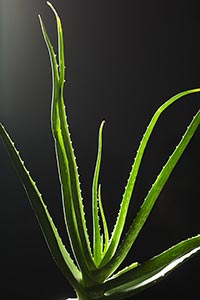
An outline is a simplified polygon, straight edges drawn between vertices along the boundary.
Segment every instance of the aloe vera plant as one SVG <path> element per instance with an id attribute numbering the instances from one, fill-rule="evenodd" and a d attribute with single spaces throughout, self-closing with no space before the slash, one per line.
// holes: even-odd
<path id="1" fill-rule="evenodd" d="M 159 281 L 181 264 L 200 250 L 200 234 L 181 242 L 141 264 L 135 261 L 130 265 L 120 270 L 120 266 L 132 247 L 170 175 L 196 131 L 200 123 L 200 111 L 198 111 L 187 128 L 179 143 L 169 158 L 153 184 L 137 214 L 133 220 L 127 233 L 124 235 L 124 227 L 137 176 L 146 147 L 156 124 L 160 116 L 169 106 L 191 94 L 200 92 L 200 88 L 193 89 L 178 93 L 163 104 L 154 114 L 144 134 L 135 157 L 123 196 L 118 215 L 113 232 L 109 234 L 101 196 L 101 187 L 99 179 L 102 151 L 102 134 L 105 121 L 101 123 L 99 130 L 97 158 L 92 188 L 93 240 L 91 244 L 88 234 L 81 192 L 77 165 L 70 135 L 63 96 L 65 79 L 65 68 L 64 41 L 61 21 L 52 4 L 47 2 L 54 13 L 57 22 L 58 44 L 58 57 L 57 57 L 48 35 L 44 23 L 39 15 L 39 18 L 43 34 L 49 53 L 51 64 L 53 84 L 51 119 L 52 131 L 55 143 L 56 156 L 61 187 L 64 217 L 73 257 L 69 253 L 62 241 L 60 236 L 38 189 L 13 142 L 3 125 L 0 122 L 0 134 L 25 188 L 27 195 L 41 227 L 50 251 L 58 267 L 73 288 L 79 300 L 119 300 L 131 297 Z"/>

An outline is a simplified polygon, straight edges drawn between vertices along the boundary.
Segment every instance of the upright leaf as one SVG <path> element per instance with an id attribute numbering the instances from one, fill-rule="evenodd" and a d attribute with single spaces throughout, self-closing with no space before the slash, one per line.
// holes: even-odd
<path id="1" fill-rule="evenodd" d="M 64 45 L 61 22 L 55 10 L 50 3 L 48 3 L 53 10 L 56 16 L 58 34 L 59 66 L 57 63 L 56 56 L 44 25 L 40 17 L 41 26 L 43 33 L 49 52 L 51 62 L 53 82 L 52 109 L 52 129 L 55 140 L 57 159 L 62 190 L 63 205 L 64 211 L 65 219 L 73 251 L 76 259 L 83 273 L 84 279 L 89 278 L 89 269 L 93 269 L 94 267 L 93 259 L 91 253 L 84 214 L 80 186 L 79 177 L 73 148 L 67 123 L 64 103 L 63 94 L 65 68 L 64 61 Z M 86 281 L 92 282 L 91 278 Z"/>
<path id="2" fill-rule="evenodd" d="M 166 182 L 174 168 L 195 132 L 198 127 L 200 123 L 200 112 L 198 112 L 189 126 L 185 134 L 173 153 L 160 173 L 148 194 L 138 214 L 134 220 L 128 232 L 125 236 L 118 249 L 118 250 L 113 257 L 109 259 L 109 262 L 105 264 L 105 265 L 100 272 L 102 276 L 103 272 L 106 279 L 120 264 L 124 259 L 128 253 L 138 235 L 151 211 L 158 197 Z M 184 95 L 183 93 L 177 95 L 167 102 L 158 110 L 159 114 L 168 106 L 172 103 L 179 98 Z M 147 138 L 152 128 L 155 124 L 155 117 L 158 118 L 157 113 L 156 113 L 153 118 L 144 136 L 141 144 L 143 144 L 143 140 Z M 200 91 L 198 90 L 192 90 L 195 91 Z"/>
<path id="3" fill-rule="evenodd" d="M 96 165 L 94 173 L 92 189 L 92 198 L 93 218 L 93 237 L 94 259 L 97 265 L 98 265 L 101 259 L 101 236 L 100 232 L 99 215 L 99 204 L 97 203 L 102 200 L 100 198 L 98 202 L 98 194 L 99 178 L 99 177 L 102 153 L 102 135 L 103 127 L 105 122 L 103 121 L 100 126 L 99 131 L 98 147 L 98 151 Z"/>
<path id="4" fill-rule="evenodd" d="M 101 247 L 103 251 L 102 251 L 101 255 L 106 252 L 108 247 L 109 241 L 109 234 L 108 230 L 107 221 L 105 215 L 103 206 L 101 196 L 101 185 L 99 185 L 98 194 L 98 199 L 100 214 L 101 214 L 101 218 L 103 225 L 103 240 L 102 242 L 104 243 L 102 247 Z"/>
<path id="5" fill-rule="evenodd" d="M 55 261 L 59 268 L 67 279 L 78 291 L 81 287 L 79 283 L 82 279 L 82 275 L 75 265 L 66 249 L 62 242 L 54 223 L 42 198 L 42 196 L 37 187 L 34 181 L 25 166 L 23 161 L 20 156 L 19 153 L 15 147 L 13 142 L 2 124 L 0 122 L 0 134 L 7 150 L 21 180 L 23 184 L 31 205 L 35 213 L 42 230 L 48 246 L 53 257 Z"/>
<path id="6" fill-rule="evenodd" d="M 187 95 L 200 92 L 200 88 L 196 88 L 198 89 L 193 89 L 182 92 L 177 94 L 171 98 L 167 101 L 160 107 L 158 109 L 152 118 L 150 123 L 146 130 L 146 131 L 141 141 L 135 158 L 125 190 L 121 204 L 120 209 L 116 223 L 111 238 L 110 244 L 108 250 L 105 255 L 102 261 L 101 266 L 105 265 L 113 256 L 119 244 L 124 227 L 127 213 L 135 184 L 140 166 L 147 144 L 155 126 L 159 118 L 164 111 L 172 104 L 183 97 Z"/>

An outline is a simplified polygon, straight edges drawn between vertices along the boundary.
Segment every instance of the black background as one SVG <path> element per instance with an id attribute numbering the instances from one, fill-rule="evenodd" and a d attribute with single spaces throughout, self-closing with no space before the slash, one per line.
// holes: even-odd
<path id="1" fill-rule="evenodd" d="M 98 127 L 102 119 L 106 119 L 101 179 L 104 204 L 111 232 L 113 227 L 129 172 L 140 140 L 155 110 L 165 101 L 178 92 L 200 86 L 200 18 L 198 1 L 73 0 L 58 0 L 53 2 L 62 19 L 65 38 L 67 69 L 65 95 L 69 123 L 78 164 L 88 225 L 91 233 L 91 186 L 96 154 Z M 56 45 L 56 26 L 54 17 L 44 0 L 31 1 L 25 0 L 0 0 L 0 118 L 10 133 L 38 186 L 65 241 L 66 237 L 62 215 L 59 184 L 56 166 L 53 141 L 50 128 L 51 74 L 47 50 L 42 36 L 37 15 L 41 14 L 54 45 Z M 9 160 L 2 144 L 0 150 L 0 189 L 1 193 L 0 210 L 0 233 L 1 239 L 0 254 L 1 292 L 5 299 L 13 299 L 62 300 L 74 296 L 73 291 L 55 266 L 20 182 Z M 152 213 L 128 258 L 127 263 L 134 260 L 142 261 L 157 254 L 178 242 L 199 232 L 199 129 L 177 166 L 162 193 Z M 138 179 L 128 218 L 129 224 L 162 166 L 183 134 L 186 127 L 199 106 L 199 94 L 188 97 L 168 109 L 160 119 L 147 149 Z M 151 296 L 158 299 L 164 296 L 186 299 L 191 298 L 198 292 L 200 260 L 198 255 L 182 266 L 159 284 L 134 297 L 134 299 L 147 299 Z"/>

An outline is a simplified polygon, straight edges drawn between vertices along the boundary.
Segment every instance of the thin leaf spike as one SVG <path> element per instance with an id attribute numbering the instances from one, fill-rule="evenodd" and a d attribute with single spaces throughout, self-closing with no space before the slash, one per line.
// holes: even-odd
<path id="1" fill-rule="evenodd" d="M 108 250 L 105 255 L 101 263 L 101 266 L 105 265 L 112 257 L 114 255 L 119 243 L 123 230 L 125 223 L 127 213 L 135 184 L 140 166 L 146 147 L 154 128 L 159 118 L 164 111 L 171 105 L 178 100 L 182 98 L 187 95 L 200 92 L 200 88 L 196 88 L 198 89 L 193 89 L 182 92 L 177 94 L 171 98 L 167 101 L 160 107 L 158 109 L 152 118 L 141 141 L 133 164 L 125 191 L 123 197 L 121 204 L 120 209 L 113 233 L 112 234 Z"/>
<path id="2" fill-rule="evenodd" d="M 54 13 L 56 18 L 57 26 L 58 45 L 58 51 L 59 57 L 58 55 L 59 60 L 59 64 L 58 66 L 59 70 L 59 74 L 60 82 L 62 88 L 64 87 L 65 77 L 65 62 L 64 45 L 64 40 L 63 35 L 62 24 L 60 18 L 55 9 L 51 3 L 47 1 L 47 3 Z"/>
<path id="3" fill-rule="evenodd" d="M 100 209 L 101 218 L 103 225 L 103 240 L 104 244 L 102 248 L 103 252 L 102 250 L 102 257 L 104 252 L 105 253 L 107 250 L 109 242 L 109 234 L 108 230 L 107 221 L 105 215 L 103 206 L 101 198 L 101 186 L 99 183 L 98 195 L 99 211 Z"/>
<path id="4" fill-rule="evenodd" d="M 95 263 L 98 265 L 100 263 L 101 257 L 101 235 L 100 231 L 99 214 L 99 205 L 98 196 L 100 196 L 98 192 L 99 182 L 99 177 L 101 161 L 102 153 L 102 134 L 103 128 L 105 121 L 103 121 L 100 126 L 99 130 L 98 149 L 96 165 L 94 173 L 92 189 L 92 193 L 93 213 L 93 239 L 94 257 Z"/>

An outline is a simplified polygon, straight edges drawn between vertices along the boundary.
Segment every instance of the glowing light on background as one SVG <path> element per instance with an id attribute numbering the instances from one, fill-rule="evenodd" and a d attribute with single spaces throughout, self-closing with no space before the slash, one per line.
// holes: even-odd
<path id="1" fill-rule="evenodd" d="M 25 54 L 26 45 L 27 41 L 26 39 L 28 32 L 30 28 L 27 28 L 26 23 L 24 9 L 27 9 L 28 5 L 24 5 L 24 0 L 12 1 L 14 0 L 1 0 L 0 7 L 0 45 L 1 49 L 0 56 L 0 82 L 1 98 L 0 102 L 1 110 L 1 118 L 3 114 L 7 117 L 12 117 L 15 109 L 14 105 L 14 101 L 17 95 L 19 86 L 17 81 L 20 80 L 20 67 L 23 69 L 22 58 Z M 29 2 L 28 6 L 32 7 Z"/>

